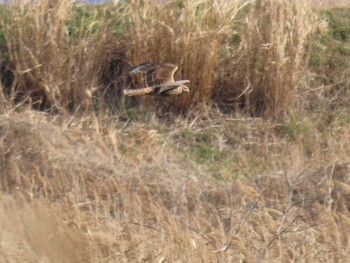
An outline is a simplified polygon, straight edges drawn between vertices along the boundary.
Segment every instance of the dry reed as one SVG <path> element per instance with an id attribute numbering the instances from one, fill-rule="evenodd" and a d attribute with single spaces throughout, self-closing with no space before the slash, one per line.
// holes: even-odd
<path id="1" fill-rule="evenodd" d="M 302 21 L 309 9 L 302 10 L 300 2 L 261 0 L 245 11 L 238 2 L 232 5 L 228 1 L 172 2 L 165 4 L 132 1 L 130 5 L 84 10 L 81 21 L 70 29 L 73 9 L 71 1 L 42 1 L 37 5 L 24 5 L 21 1 L 14 3 L 4 31 L 10 60 L 15 74 L 13 96 L 27 96 L 41 108 L 60 110 L 85 110 L 86 115 L 56 115 L 30 110 L 16 111 L 16 107 L 5 105 L 0 120 L 0 261 L 13 262 L 25 261 L 64 262 L 303 262 L 339 262 L 349 260 L 349 219 L 350 177 L 349 156 L 350 134 L 348 117 L 329 112 L 327 116 L 311 115 L 289 118 L 272 124 L 260 118 L 235 118 L 207 108 L 193 119 L 176 118 L 171 124 L 159 122 L 150 112 L 143 120 L 121 122 L 115 117 L 90 111 L 96 95 L 104 103 L 123 103 L 122 99 L 107 101 L 113 92 L 116 96 L 128 81 L 123 76 L 129 65 L 149 61 L 170 60 L 181 67 L 176 78 L 191 78 L 191 96 L 163 102 L 142 98 L 136 101 L 148 111 L 151 106 L 186 112 L 213 101 L 219 104 L 226 98 L 230 104 L 241 93 L 247 113 L 278 119 L 293 102 L 305 38 L 309 30 Z M 247 15 L 247 24 L 238 49 L 226 46 L 239 11 Z M 113 19 L 122 11 L 124 16 Z M 227 80 L 221 81 L 219 76 L 226 76 Z M 214 93 L 213 88 L 223 85 Z"/>
<path id="2" fill-rule="evenodd" d="M 156 4 L 147 1 L 142 5 L 137 1 L 133 1 L 131 21 L 132 25 L 130 37 L 130 60 L 134 64 L 146 62 L 171 62 L 179 66 L 179 72 L 174 76 L 179 79 L 190 79 L 190 93 L 180 97 L 163 100 L 140 98 L 147 107 L 151 104 L 176 112 L 187 113 L 190 109 L 197 108 L 203 104 L 209 104 L 214 84 L 216 70 L 220 70 L 219 60 L 223 43 L 229 33 L 238 12 L 244 5 L 236 1 L 229 2 L 225 1 L 186 1 L 180 2 L 170 1 L 165 4 Z"/>
<path id="3" fill-rule="evenodd" d="M 263 127 L 266 136 L 246 130 L 251 146 L 239 143 L 240 165 L 258 164 L 257 158 L 264 156 L 266 162 L 273 171 L 253 178 L 232 181 L 222 175 L 218 181 L 214 181 L 207 171 L 192 162 L 188 151 L 180 151 L 192 143 L 175 135 L 182 130 L 172 128 L 172 133 L 160 130 L 169 128 L 144 124 L 131 123 L 115 129 L 113 122 L 94 122 L 91 118 L 70 120 L 68 129 L 66 119 L 51 120 L 50 116 L 30 112 L 0 117 L 1 142 L 0 147 L 2 167 L 0 208 L 1 256 L 9 262 L 45 259 L 50 263 L 64 260 L 77 262 L 154 261 L 218 261 L 227 262 L 248 261 L 283 262 L 293 260 L 313 261 L 322 258 L 326 263 L 346 258 L 350 244 L 346 236 L 350 222 L 348 218 L 349 210 L 346 204 L 350 193 L 348 185 L 350 184 L 348 158 L 343 153 L 350 150 L 337 139 L 337 133 L 329 137 L 327 147 L 332 150 L 327 153 L 314 143 L 311 150 L 315 154 L 310 157 L 303 149 L 308 147 L 306 143 L 299 140 L 290 143 L 287 151 L 284 136 L 276 137 L 270 126 L 266 124 L 234 120 L 238 130 L 247 125 Z M 195 122 L 178 122 L 179 127 L 186 127 L 200 138 L 200 132 L 206 127 L 226 137 L 235 136 L 228 120 L 226 122 L 199 120 Z M 343 129 L 349 134 L 348 127 L 335 127 L 330 133 Z M 321 166 L 326 162 L 316 163 L 322 159 L 334 164 L 327 167 Z M 61 259 L 63 252 L 68 258 Z M 231 147 L 228 140 L 225 147 Z M 256 171 L 251 167 L 250 172 Z"/>
<path id="4" fill-rule="evenodd" d="M 261 116 L 271 119 L 278 119 L 294 105 L 295 96 L 304 63 L 303 58 L 306 40 L 317 24 L 313 13 L 309 5 L 304 1 L 288 1 L 258 0 L 252 5 L 245 22 L 244 29 L 240 35 L 241 39 L 238 50 L 233 53 L 235 60 L 228 64 L 227 69 L 231 71 L 224 74 L 215 98 L 224 110 L 230 110 L 242 109 L 253 116 Z M 226 86 L 231 85 L 231 90 Z"/>
<path id="5" fill-rule="evenodd" d="M 140 98 L 138 102 L 150 108 L 152 104 L 171 111 L 184 113 L 203 104 L 209 104 L 213 87 L 222 45 L 230 33 L 230 29 L 238 12 L 244 5 L 237 2 L 229 3 L 225 1 L 213 2 L 208 1 L 186 2 L 179 3 L 172 1 L 165 4 L 150 2 L 141 3 L 134 1 L 129 4 L 82 9 L 76 14 L 72 1 L 53 2 L 44 0 L 34 4 L 25 4 L 21 1 L 12 4 L 7 19 L 9 23 L 4 24 L 3 30 L 8 48 L 11 64 L 13 64 L 15 75 L 15 96 L 30 97 L 39 109 L 85 109 L 91 107 L 91 98 L 95 90 L 100 91 L 100 107 L 109 100 L 113 103 L 124 103 L 120 90 L 128 87 L 127 71 L 131 64 L 168 61 L 179 65 L 180 69 L 175 78 L 191 79 L 191 93 L 187 96 L 182 96 L 175 99 L 167 99 L 162 101 Z M 75 21 L 80 14 L 81 21 Z M 111 100 L 110 96 L 119 97 Z"/>
<path id="6" fill-rule="evenodd" d="M 34 107 L 43 110 L 63 110 L 91 109 L 92 98 L 94 93 L 99 87 L 101 69 L 109 58 L 111 48 L 116 49 L 113 45 L 116 41 L 111 33 L 111 24 L 105 20 L 105 16 L 100 14 L 105 11 L 94 8 L 83 10 L 79 22 L 74 21 L 73 15 L 80 16 L 74 10 L 73 1 L 52 1 L 42 0 L 38 2 L 28 3 L 17 1 L 8 6 L 9 11 L 3 19 L 7 21 L 3 26 L 2 30 L 6 41 L 9 58 L 9 62 L 13 67 L 15 78 L 12 91 L 12 98 L 23 99 L 30 98 Z"/>
<path id="7" fill-rule="evenodd" d="M 71 1 L 52 2 L 43 0 L 33 4 L 25 4 L 20 1 L 13 4 L 8 20 L 3 29 L 12 65 L 15 73 L 15 95 L 29 96 L 38 109 L 84 110 L 112 108 L 125 109 L 125 103 L 121 90 L 135 85 L 127 73 L 130 66 L 145 62 L 169 62 L 179 65 L 179 70 L 176 74 L 175 79 L 190 79 L 191 93 L 174 98 L 157 99 L 146 97 L 127 99 L 127 105 L 141 104 L 146 109 L 159 109 L 168 112 L 187 113 L 197 109 L 204 105 L 218 104 L 223 111 L 231 111 L 243 108 L 249 114 L 273 119 L 283 116 L 294 102 L 299 79 L 302 71 L 305 42 L 316 23 L 310 7 L 306 3 L 298 1 L 280 1 L 264 0 L 242 3 L 238 1 L 207 1 L 181 2 L 171 1 L 163 3 L 133 1 L 128 4 L 122 4 L 83 8 L 75 7 Z M 240 40 L 238 46 L 232 43 L 232 35 L 238 35 Z M 242 26 L 242 19 L 247 23 Z"/>

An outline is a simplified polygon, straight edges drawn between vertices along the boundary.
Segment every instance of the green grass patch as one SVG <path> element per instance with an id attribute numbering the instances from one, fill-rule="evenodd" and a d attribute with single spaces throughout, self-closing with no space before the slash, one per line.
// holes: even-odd
<path id="1" fill-rule="evenodd" d="M 309 60 L 309 65 L 316 70 L 325 74 L 331 82 L 337 81 L 339 71 L 346 69 L 349 65 L 350 49 L 350 8 L 336 8 L 324 10 L 320 14 L 320 16 L 327 21 L 329 26 L 327 32 L 320 32 L 316 37 L 315 41 L 312 45 L 312 51 Z"/>
<path id="2" fill-rule="evenodd" d="M 305 137 L 309 133 L 311 129 L 310 124 L 308 121 L 303 121 L 297 120 L 291 119 L 293 120 L 288 120 L 283 123 L 282 126 L 282 134 L 292 141 L 296 141 L 298 137 Z"/>

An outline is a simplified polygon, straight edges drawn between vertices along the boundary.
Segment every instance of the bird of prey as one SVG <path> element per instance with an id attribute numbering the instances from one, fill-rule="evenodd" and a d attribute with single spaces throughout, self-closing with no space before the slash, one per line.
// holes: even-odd
<path id="1" fill-rule="evenodd" d="M 145 73 L 145 78 L 146 88 L 124 90 L 124 95 L 131 96 L 144 95 L 167 96 L 173 96 L 178 95 L 184 92 L 189 92 L 189 88 L 183 83 L 189 83 L 189 80 L 174 81 L 174 74 L 178 67 L 178 66 L 168 63 L 144 63 L 132 68 L 129 73 L 131 75 L 142 72 Z"/>

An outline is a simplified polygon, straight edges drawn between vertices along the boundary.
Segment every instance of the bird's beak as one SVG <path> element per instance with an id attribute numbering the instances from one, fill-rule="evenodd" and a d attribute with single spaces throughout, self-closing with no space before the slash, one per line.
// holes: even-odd
<path id="1" fill-rule="evenodd" d="M 187 93 L 191 92 L 190 91 L 188 87 L 184 85 L 183 92 Z"/>

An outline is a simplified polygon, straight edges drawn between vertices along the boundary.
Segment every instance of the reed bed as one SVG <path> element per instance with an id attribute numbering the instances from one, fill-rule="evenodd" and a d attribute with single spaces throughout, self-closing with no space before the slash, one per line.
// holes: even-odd
<path id="1" fill-rule="evenodd" d="M 0 7 L 0 63 L 1 67 L 0 122 L 0 262 L 15 262 L 348 262 L 349 258 L 350 139 L 348 101 L 348 63 L 339 63 L 348 53 L 346 22 L 335 28 L 331 15 L 334 10 L 327 16 L 318 16 L 307 2 L 262 0 L 250 1 L 133 1 L 92 6 L 63 1 L 40 0 L 29 4 L 19 0 Z M 123 98 L 122 89 L 144 85 L 142 80 L 128 76 L 129 67 L 145 62 L 160 62 L 165 61 L 179 65 L 175 79 L 190 79 L 190 94 L 173 98 Z M 332 60 L 322 53 L 332 43 Z"/>

